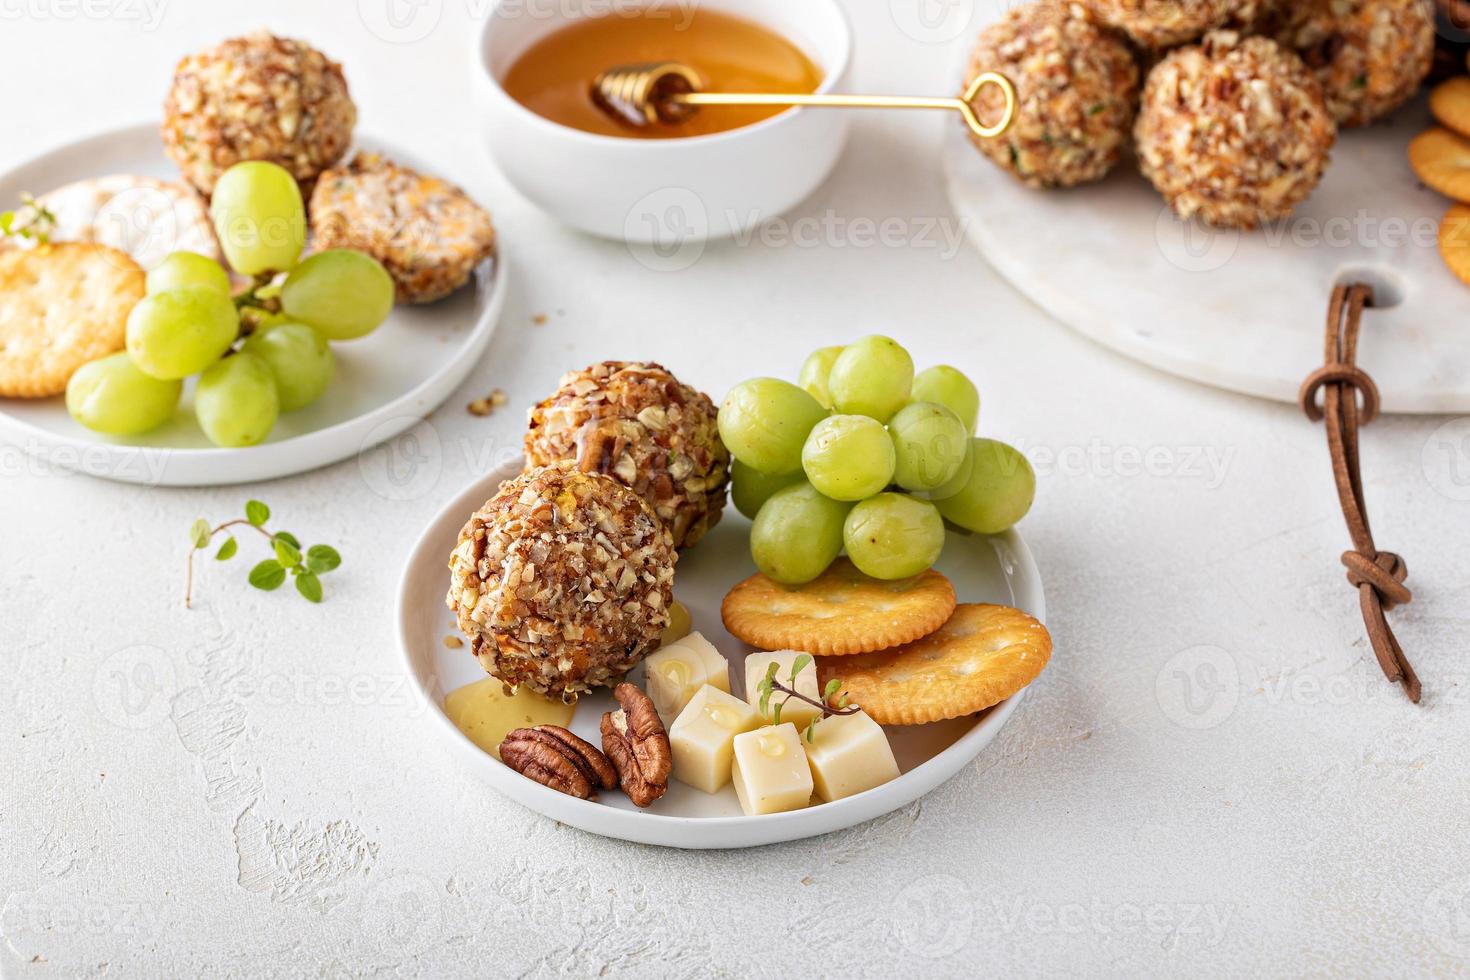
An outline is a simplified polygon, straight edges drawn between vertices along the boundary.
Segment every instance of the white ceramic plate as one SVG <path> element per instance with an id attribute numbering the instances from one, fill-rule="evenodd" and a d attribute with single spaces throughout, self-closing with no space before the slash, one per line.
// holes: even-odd
<path id="1" fill-rule="evenodd" d="M 376 332 L 360 340 L 333 344 L 338 373 L 327 393 L 315 405 L 281 416 L 266 443 L 243 449 L 213 448 L 193 419 L 191 384 L 173 421 L 153 432 L 121 441 L 94 433 L 71 420 L 61 397 L 41 400 L 0 399 L 0 432 L 49 464 L 126 482 L 170 486 L 222 485 L 269 479 L 298 473 L 342 460 L 396 436 L 443 402 L 477 364 L 493 335 L 506 299 L 507 272 L 504 251 L 478 268 L 471 283 L 440 303 L 419 307 L 399 306 Z M 164 154 L 155 125 L 137 125 L 62 146 L 0 176 L 0 210 L 14 205 L 24 192 L 39 194 L 77 180 L 120 172 L 176 180 L 179 174 Z M 378 151 L 407 166 L 445 176 L 440 169 L 382 141 L 362 139 L 357 146 Z"/>
<path id="2" fill-rule="evenodd" d="M 751 817 L 742 814 L 732 788 L 711 796 L 673 780 L 666 796 L 640 812 L 622 793 L 608 792 L 595 803 L 560 794 L 514 772 L 466 738 L 442 711 L 445 693 L 486 676 L 467 648 L 449 649 L 444 637 L 460 634 L 444 601 L 448 583 L 447 560 L 465 520 L 507 479 L 521 471 L 518 459 L 475 482 L 442 508 L 411 553 L 399 587 L 397 621 L 400 642 L 412 683 L 426 703 L 431 728 L 466 769 L 515 801 L 554 820 L 600 835 L 644 843 L 695 849 L 746 847 L 805 838 L 856 825 L 904 806 L 953 776 L 991 741 L 1021 701 L 1021 694 L 981 714 L 934 725 L 887 728 L 902 774 L 897 780 L 851 798 L 788 813 Z M 751 649 L 725 632 L 719 616 L 720 601 L 731 586 L 755 571 L 747 547 L 749 522 L 730 506 L 718 527 L 679 560 L 674 596 L 691 610 L 694 625 L 732 662 L 732 690 L 743 691 L 740 663 Z M 1039 574 L 1026 543 L 1013 531 L 994 538 L 951 534 L 938 568 L 952 579 L 962 602 L 987 601 L 1015 606 L 1045 620 L 1045 599 Z M 613 703 L 605 692 L 579 702 L 571 729 L 600 745 L 599 721 Z M 642 686 L 640 667 L 629 678 Z"/>
<path id="3" fill-rule="evenodd" d="M 1339 281 L 1365 280 L 1377 288 L 1381 307 L 1366 314 L 1358 362 L 1376 379 L 1386 412 L 1447 413 L 1470 411 L 1470 351 L 1465 325 L 1470 316 L 1470 290 L 1450 273 L 1437 252 L 1437 228 L 1450 202 L 1419 184 L 1405 160 L 1408 141 L 1432 123 L 1421 99 L 1382 124 L 1343 132 L 1323 183 L 1288 222 L 1253 232 L 1212 231 L 1177 219 L 1130 161 L 1101 183 L 1065 191 L 1035 191 L 1022 186 L 976 151 L 960 125 L 949 126 L 943 150 L 949 195 L 972 241 L 1000 274 L 1053 316 L 1090 338 L 1142 363 L 1206 384 L 1278 401 L 1295 402 L 1300 383 L 1323 362 L 1323 334 L 1330 292 Z"/>

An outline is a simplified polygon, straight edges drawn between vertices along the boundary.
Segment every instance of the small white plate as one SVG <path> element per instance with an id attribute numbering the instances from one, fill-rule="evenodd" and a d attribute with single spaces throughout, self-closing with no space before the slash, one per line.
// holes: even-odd
<path id="1" fill-rule="evenodd" d="M 333 345 L 338 374 L 325 395 L 310 407 L 280 417 L 266 443 L 243 449 L 213 448 L 193 418 L 191 383 L 173 420 L 158 430 L 124 440 L 93 433 L 70 418 L 61 397 L 38 400 L 0 399 L 0 432 L 49 464 L 123 482 L 168 486 L 224 485 L 264 480 L 299 473 L 345 459 L 399 434 L 443 402 L 476 365 L 491 340 L 506 300 L 507 271 L 504 250 L 478 268 L 471 283 L 447 299 L 428 306 L 398 306 L 382 326 L 366 338 Z M 122 128 L 60 147 L 0 176 L 0 211 L 19 202 L 21 193 L 40 194 L 76 180 L 121 173 L 179 180 L 178 173 L 164 153 L 155 124 Z M 357 147 L 379 151 L 397 162 L 430 173 L 449 176 L 406 151 L 377 140 L 360 139 Z"/>
<path id="2" fill-rule="evenodd" d="M 781 814 L 749 817 L 742 814 L 732 788 L 711 796 L 673 780 L 666 795 L 647 810 L 638 810 L 621 792 L 609 792 L 593 803 L 558 793 L 512 771 L 465 737 L 442 711 L 445 694 L 486 676 L 467 648 L 447 649 L 444 638 L 460 634 L 445 603 L 448 557 L 466 520 L 501 484 L 521 470 L 517 459 L 475 482 L 438 512 L 412 551 L 399 586 L 397 626 L 408 673 L 429 714 L 431 727 L 467 769 L 513 800 L 554 820 L 600 835 L 648 844 L 697 849 L 746 847 L 801 839 L 853 826 L 905 806 L 953 776 L 993 739 L 1022 699 L 1022 693 L 978 715 L 933 725 L 887 728 L 902 774 L 894 781 L 848 799 Z M 730 506 L 719 525 L 694 548 L 680 556 L 674 596 L 690 609 L 694 625 L 732 662 L 732 690 L 743 691 L 740 663 L 751 649 L 725 632 L 718 612 L 729 587 L 755 571 L 748 553 L 748 521 Z M 950 534 L 939 569 L 952 579 L 961 601 L 1007 603 L 1045 620 L 1045 600 L 1040 576 L 1023 538 L 1014 531 L 993 538 Z M 581 699 L 571 729 L 600 745 L 599 721 L 614 705 L 606 692 Z M 629 679 L 642 686 L 641 667 Z"/>

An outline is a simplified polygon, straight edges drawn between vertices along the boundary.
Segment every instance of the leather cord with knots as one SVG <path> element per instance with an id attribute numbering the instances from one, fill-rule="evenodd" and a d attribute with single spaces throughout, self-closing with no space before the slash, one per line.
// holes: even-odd
<path id="1" fill-rule="evenodd" d="M 1366 511 L 1360 470 L 1358 429 L 1374 420 L 1379 410 L 1379 392 L 1372 378 L 1356 365 L 1357 345 L 1364 308 L 1372 305 L 1372 287 L 1356 283 L 1334 289 L 1327 322 L 1325 365 L 1310 375 L 1300 389 L 1299 403 L 1311 421 L 1325 421 L 1334 477 L 1353 548 L 1341 557 L 1350 583 L 1357 589 L 1367 634 L 1379 664 L 1388 680 L 1402 684 L 1409 699 L 1418 704 L 1421 694 L 1421 684 L 1387 622 L 1384 611 L 1411 601 L 1412 595 L 1404 583 L 1408 569 L 1400 556 L 1376 547 Z"/>

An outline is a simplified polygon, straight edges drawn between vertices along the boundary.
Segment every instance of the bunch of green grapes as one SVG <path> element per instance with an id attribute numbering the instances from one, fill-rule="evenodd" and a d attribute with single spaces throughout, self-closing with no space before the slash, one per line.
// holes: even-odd
<path id="1" fill-rule="evenodd" d="M 798 385 L 768 377 L 744 381 L 726 396 L 718 415 L 719 434 L 732 454 L 733 499 L 738 509 L 753 520 L 750 550 L 759 569 L 775 581 L 795 585 L 817 578 L 844 550 L 857 569 L 876 579 L 899 579 L 918 574 L 937 562 L 945 541 L 945 521 L 976 533 L 997 534 L 1017 523 L 1029 510 L 1035 493 L 1035 473 L 1021 452 L 999 441 L 974 437 L 981 401 L 975 385 L 955 367 L 937 366 L 916 374 L 910 353 L 889 337 L 869 336 L 845 347 L 827 347 L 812 354 L 801 369 Z"/>
<path id="2" fill-rule="evenodd" d="M 329 342 L 354 339 L 372 332 L 389 316 L 394 300 L 394 284 L 385 269 L 370 256 L 350 250 L 329 250 L 301 260 L 306 238 L 305 208 L 297 182 L 284 168 L 264 161 L 237 164 L 220 177 L 211 201 L 211 216 L 228 264 L 253 285 L 235 296 L 228 270 L 212 259 L 190 252 L 174 252 L 147 275 L 147 295 L 131 312 L 126 327 L 126 350 L 87 364 L 71 377 L 66 394 L 67 409 L 78 422 L 101 433 L 123 436 L 140 434 L 167 422 L 176 411 L 186 377 L 198 375 L 193 407 L 199 424 L 212 443 L 225 447 L 247 447 L 265 440 L 280 414 L 312 404 L 327 390 L 336 368 Z M 241 310 L 251 311 L 244 327 Z"/>

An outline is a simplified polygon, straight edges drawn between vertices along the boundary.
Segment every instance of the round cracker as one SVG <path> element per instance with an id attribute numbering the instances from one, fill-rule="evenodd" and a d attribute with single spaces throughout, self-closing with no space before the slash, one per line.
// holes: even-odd
<path id="1" fill-rule="evenodd" d="M 127 254 L 96 244 L 60 243 L 29 249 L 0 250 L 0 397 L 42 398 L 63 393 L 72 374 L 84 364 L 124 348 L 128 315 L 145 294 L 145 273 Z"/>
<path id="2" fill-rule="evenodd" d="M 893 581 L 876 580 L 863 575 L 846 558 L 839 558 L 819 578 L 800 586 L 783 586 L 759 573 L 736 585 L 725 597 L 720 611 L 726 628 L 739 639 L 765 651 L 788 649 L 829 656 L 844 656 L 893 647 L 919 638 L 942 626 L 957 604 L 950 580 L 932 569 L 911 578 Z"/>
<path id="3" fill-rule="evenodd" d="M 1430 110 L 1436 120 L 1443 126 L 1463 136 L 1470 137 L 1470 77 L 1461 76 L 1446 80 L 1434 88 L 1430 93 L 1428 102 Z"/>
<path id="4" fill-rule="evenodd" d="M 1448 129 L 1436 128 L 1422 133 L 1411 141 L 1408 148 L 1409 163 L 1419 180 L 1432 189 L 1458 201 L 1470 203 L 1470 142 Z"/>
<path id="5" fill-rule="evenodd" d="M 1466 284 L 1470 284 L 1470 206 L 1463 204 L 1455 204 L 1446 214 L 1439 229 L 1438 242 L 1441 255 L 1444 261 L 1454 275 Z"/>
<path id="6" fill-rule="evenodd" d="M 952 616 L 937 632 L 897 648 L 838 660 L 819 661 L 819 683 L 824 687 L 832 677 L 840 678 L 846 696 L 882 725 L 909 725 L 930 723 L 975 713 L 1010 698 L 1036 678 L 1049 660 L 1053 641 L 1043 624 L 1017 609 L 989 604 L 960 604 Z"/>

